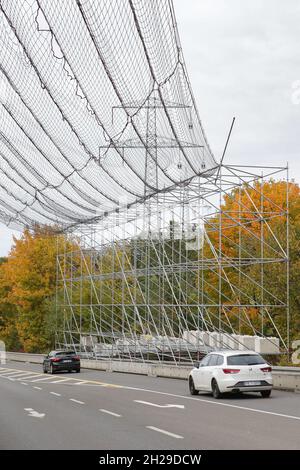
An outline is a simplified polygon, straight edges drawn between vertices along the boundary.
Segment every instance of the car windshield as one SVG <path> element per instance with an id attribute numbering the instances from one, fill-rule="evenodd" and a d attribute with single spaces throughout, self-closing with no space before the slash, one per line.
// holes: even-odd
<path id="1" fill-rule="evenodd" d="M 265 361 L 260 355 L 256 354 L 241 354 L 239 355 L 228 356 L 227 359 L 227 364 L 230 365 L 250 365 L 263 364 L 266 362 Z"/>

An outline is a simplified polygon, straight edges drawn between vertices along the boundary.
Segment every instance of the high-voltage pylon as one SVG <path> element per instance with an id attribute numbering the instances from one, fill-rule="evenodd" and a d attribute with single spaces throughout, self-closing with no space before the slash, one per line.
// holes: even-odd
<path id="1" fill-rule="evenodd" d="M 159 193 L 159 181 L 158 174 L 160 166 L 159 161 L 164 161 L 163 171 L 167 172 L 172 165 L 180 176 L 182 181 L 188 177 L 184 173 L 184 167 L 182 163 L 183 156 L 187 149 L 193 149 L 198 151 L 198 157 L 200 164 L 199 169 L 199 173 L 205 173 L 206 167 L 204 153 L 204 146 L 193 142 L 192 140 L 189 142 L 179 140 L 159 134 L 160 127 L 158 121 L 161 121 L 161 113 L 166 111 L 175 111 L 177 113 L 183 110 L 191 114 L 188 123 L 188 127 L 192 132 L 193 126 L 191 110 L 191 106 L 183 103 L 167 102 L 163 103 L 157 95 L 156 89 L 150 95 L 144 103 L 128 103 L 121 106 L 114 106 L 112 112 L 112 122 L 117 110 L 129 113 L 133 113 L 132 122 L 144 122 L 145 134 L 134 139 L 128 139 L 124 141 L 118 141 L 116 146 L 124 151 L 127 149 L 136 149 L 145 151 L 145 180 L 144 195 L 146 200 L 155 188 L 155 193 Z M 160 154 L 164 151 L 175 151 L 177 150 L 177 155 L 171 154 L 167 160 Z M 107 152 L 108 147 L 101 148 L 101 151 Z"/>

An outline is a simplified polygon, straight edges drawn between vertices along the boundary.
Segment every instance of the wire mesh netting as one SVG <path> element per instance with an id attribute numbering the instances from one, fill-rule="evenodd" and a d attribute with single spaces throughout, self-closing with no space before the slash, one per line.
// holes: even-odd
<path id="1" fill-rule="evenodd" d="M 191 362 L 209 350 L 221 347 L 247 349 L 273 354 L 289 350 L 288 266 L 288 177 L 282 175 L 284 168 L 262 168 L 217 164 L 203 130 L 183 57 L 172 0 L 0 0 L 0 219 L 12 227 L 52 225 L 64 234 L 64 245 L 57 255 L 57 344 L 61 347 L 71 347 L 88 357 L 117 359 Z M 283 178 L 279 202 L 263 191 L 267 178 Z M 274 278 L 280 281 L 281 291 L 274 284 Z"/>
<path id="2" fill-rule="evenodd" d="M 0 141 L 1 180 L 0 199 L 2 217 L 7 224 L 57 223 L 66 225 L 89 220 L 117 207 L 120 199 L 125 196 L 129 204 L 166 189 L 198 174 L 213 171 L 216 165 L 201 125 L 184 63 L 177 30 L 172 2 L 168 0 L 149 2 L 137 0 L 110 1 L 38 0 L 1 0 L 0 56 L 1 110 Z"/>

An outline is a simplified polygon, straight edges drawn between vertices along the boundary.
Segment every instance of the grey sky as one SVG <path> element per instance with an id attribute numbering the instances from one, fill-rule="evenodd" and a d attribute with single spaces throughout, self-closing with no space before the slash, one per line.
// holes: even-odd
<path id="1" fill-rule="evenodd" d="M 299 44 L 300 0 L 213 0 L 174 0 L 181 39 L 188 70 L 202 121 L 209 141 L 216 158 L 220 158 L 232 117 L 236 115 L 236 123 L 227 155 L 227 162 L 247 164 L 285 165 L 288 160 L 290 167 L 290 175 L 298 182 L 300 174 L 300 162 L 298 157 L 300 109 L 300 69 Z M 12 231 L 0 224 L 0 256 L 7 254 L 11 245 Z"/>

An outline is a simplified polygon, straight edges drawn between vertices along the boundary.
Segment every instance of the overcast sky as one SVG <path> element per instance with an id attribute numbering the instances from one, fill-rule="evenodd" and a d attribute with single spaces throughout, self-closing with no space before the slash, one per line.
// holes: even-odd
<path id="1" fill-rule="evenodd" d="M 300 0 L 174 0 L 181 40 L 190 77 L 203 125 L 215 157 L 219 160 L 233 116 L 237 118 L 226 159 L 227 163 L 279 165 L 284 165 L 289 161 L 291 177 L 300 182 L 299 138 L 300 127 Z M 0 224 L 0 256 L 8 254 L 12 241 L 12 231 Z"/>

